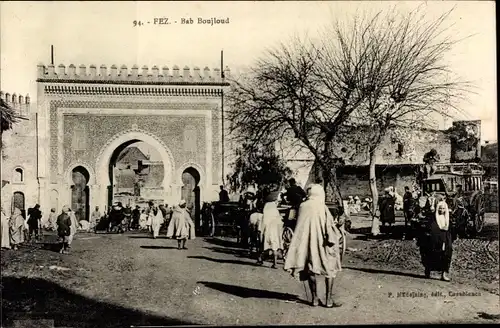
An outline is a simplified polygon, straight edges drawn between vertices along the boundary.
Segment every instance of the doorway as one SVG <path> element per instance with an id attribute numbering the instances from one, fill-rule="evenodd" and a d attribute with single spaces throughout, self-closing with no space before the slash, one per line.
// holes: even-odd
<path id="1" fill-rule="evenodd" d="M 25 198 L 24 193 L 20 192 L 14 192 L 13 196 L 12 207 L 12 212 L 13 212 L 15 208 L 19 208 L 21 211 L 24 218 L 26 218 L 25 207 Z"/>
<path id="2" fill-rule="evenodd" d="M 90 195 L 88 183 L 90 177 L 89 173 L 83 166 L 78 166 L 73 169 L 72 174 L 72 179 L 74 184 L 71 187 L 71 208 L 75 213 L 76 217 L 78 221 L 83 220 L 89 221 L 90 215 Z"/>
<path id="3" fill-rule="evenodd" d="M 196 231 L 199 231 L 201 225 L 200 218 L 201 207 L 200 190 L 199 184 L 200 182 L 200 174 L 194 167 L 189 167 L 183 171 L 182 176 L 182 182 L 183 184 L 181 192 L 182 196 L 182 199 L 186 201 L 186 208 L 188 209 L 195 224 Z"/>

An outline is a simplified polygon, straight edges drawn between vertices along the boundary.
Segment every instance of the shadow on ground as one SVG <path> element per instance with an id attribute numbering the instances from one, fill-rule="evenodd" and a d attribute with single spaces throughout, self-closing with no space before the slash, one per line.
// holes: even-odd
<path id="1" fill-rule="evenodd" d="M 203 239 L 207 242 L 207 243 L 212 244 L 217 246 L 235 248 L 241 248 L 240 244 L 234 241 L 227 240 L 211 237 Z"/>
<path id="2" fill-rule="evenodd" d="M 266 290 L 256 289 L 233 285 L 231 285 L 214 282 L 199 281 L 198 283 L 202 284 L 207 287 L 216 290 L 243 298 L 255 298 L 274 299 L 288 301 L 299 301 L 298 296 L 286 293 L 277 292 Z"/>
<path id="3" fill-rule="evenodd" d="M 61 244 L 57 242 L 46 242 L 42 244 L 41 249 L 50 251 L 55 252 L 59 252 L 61 248 Z"/>
<path id="4" fill-rule="evenodd" d="M 425 277 L 423 274 L 411 273 L 395 271 L 367 268 L 361 268 L 346 266 L 342 269 L 346 269 L 358 271 L 369 273 L 382 274 L 386 274 L 399 276 L 403 276 L 417 278 L 425 279 Z"/>
<path id="5" fill-rule="evenodd" d="M 236 260 L 229 260 L 212 258 L 204 256 L 189 256 L 186 258 L 205 260 L 218 263 L 222 263 L 233 264 L 244 265 L 257 266 L 257 264 L 252 262 Z"/>
<path id="6" fill-rule="evenodd" d="M 483 312 L 478 312 L 478 318 L 489 320 L 500 320 L 500 314 L 490 314 Z"/>
<path id="7" fill-rule="evenodd" d="M 52 282 L 42 279 L 2 277 L 2 321 L 4 327 L 12 326 L 14 320 L 54 320 L 54 326 L 79 327 L 128 327 L 132 325 L 193 325 L 195 324 L 167 317 L 162 317 L 149 314 L 132 309 L 97 301 L 77 294 Z"/>
<path id="8" fill-rule="evenodd" d="M 233 255 L 237 257 L 246 257 L 246 258 L 250 257 L 249 251 L 248 250 L 240 249 L 231 249 L 220 247 L 202 247 L 204 248 L 212 251 L 218 253 L 228 254 Z"/>
<path id="9" fill-rule="evenodd" d="M 177 249 L 177 247 L 169 246 L 140 246 L 140 248 L 147 249 L 156 249 L 154 250 L 159 249 Z"/>
<path id="10" fill-rule="evenodd" d="M 153 239 L 152 235 L 130 235 L 132 236 L 128 236 L 128 238 L 137 239 L 149 239 L 153 240 L 154 238 Z M 169 239 L 165 236 L 161 236 L 161 235 L 156 238 L 157 239 Z"/>

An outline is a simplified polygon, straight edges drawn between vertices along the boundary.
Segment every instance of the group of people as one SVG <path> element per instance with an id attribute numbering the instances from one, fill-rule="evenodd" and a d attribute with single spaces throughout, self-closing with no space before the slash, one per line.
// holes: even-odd
<path id="1" fill-rule="evenodd" d="M 311 184 L 306 191 L 296 184 L 295 180 L 291 178 L 286 192 L 283 196 L 284 200 L 291 206 L 288 219 L 294 222 L 294 233 L 285 259 L 284 268 L 299 280 L 308 282 L 311 298 L 311 306 L 317 306 L 321 303 L 318 294 L 319 286 L 321 282 L 320 277 L 325 277 L 326 294 L 323 306 L 331 308 L 341 306 L 341 304 L 333 299 L 333 287 L 334 279 L 341 270 L 341 262 L 339 246 L 339 239 L 341 234 L 337 226 L 341 220 L 334 219 L 325 203 L 325 192 L 321 184 Z M 273 254 L 273 268 L 276 268 L 278 252 L 283 250 L 283 243 L 282 234 L 284 221 L 278 209 L 279 198 L 276 194 L 270 193 L 264 197 L 262 212 L 257 208 L 250 216 L 249 224 L 259 240 L 259 254 L 257 263 L 261 265 L 266 254 Z M 256 202 L 255 196 L 247 190 L 246 198 L 251 203 Z"/>
<path id="2" fill-rule="evenodd" d="M 306 191 L 296 184 L 295 179 L 289 179 L 286 191 L 280 195 L 276 193 L 269 192 L 263 195 L 257 195 L 254 188 L 248 188 L 243 197 L 242 206 L 247 209 L 247 213 L 249 217 L 248 223 L 250 234 L 250 246 L 255 245 L 258 252 L 257 264 L 262 265 L 265 256 L 272 255 L 273 259 L 272 268 L 276 268 L 278 255 L 283 249 L 283 242 L 282 235 L 284 222 L 278 208 L 278 203 L 285 203 L 290 206 L 287 223 L 294 231 L 285 260 L 284 269 L 301 281 L 307 281 L 311 295 L 311 305 L 317 307 L 320 303 L 318 295 L 320 277 L 325 277 L 326 293 L 325 302 L 321 305 L 332 308 L 342 305 L 333 299 L 333 287 L 334 279 L 341 270 L 341 262 L 339 246 L 339 239 L 341 234 L 337 226 L 341 220 L 334 219 L 325 203 L 325 192 L 321 184 L 311 184 Z"/>
<path id="3" fill-rule="evenodd" d="M 80 226 L 75 214 L 68 206 L 63 207 L 62 213 L 59 217 L 55 215 L 55 209 L 52 209 L 46 222 L 42 222 L 42 213 L 40 209 L 40 205 L 36 204 L 33 208 L 28 209 L 27 214 L 27 218 L 23 217 L 23 213 L 20 208 L 15 207 L 10 216 L 2 206 L 1 213 L 1 247 L 4 249 L 10 249 L 17 250 L 23 243 L 40 239 L 42 229 L 52 230 L 56 231 L 60 237 L 62 232 L 66 238 L 64 249 L 65 252 L 68 252 L 72 241 Z M 60 221 L 59 219 L 63 213 L 67 216 L 69 221 Z M 63 252 L 63 247 L 60 251 Z"/>
<path id="4" fill-rule="evenodd" d="M 38 204 L 37 204 L 32 208 L 28 209 L 27 217 L 26 219 L 22 210 L 16 207 L 9 216 L 8 212 L 2 207 L 1 213 L 2 219 L 1 228 L 2 229 L 1 236 L 1 247 L 5 249 L 18 249 L 18 246 L 26 242 L 39 239 L 42 226 L 41 221 L 42 217 L 42 213 Z"/>
<path id="5" fill-rule="evenodd" d="M 278 203 L 283 201 L 290 205 L 288 220 L 292 221 L 293 234 L 284 263 L 284 268 L 301 281 L 307 281 L 311 295 L 311 306 L 317 306 L 321 303 L 318 294 L 320 277 L 325 277 L 326 291 L 324 307 L 337 307 L 342 305 L 332 298 L 334 281 L 341 269 L 341 258 L 339 248 L 339 239 L 341 235 L 338 226 L 342 224 L 344 217 L 334 218 L 325 203 L 325 189 L 319 184 L 310 184 L 305 191 L 297 185 L 294 179 L 289 179 L 286 193 L 282 194 L 270 192 L 260 194 L 252 187 L 248 189 L 241 200 L 241 206 L 245 209 L 248 220 L 246 238 L 258 251 L 258 264 L 262 266 L 264 258 L 271 253 L 273 257 L 273 268 L 277 267 L 278 252 L 283 251 L 283 242 L 282 235 L 284 222 L 278 208 Z M 161 226 L 166 227 L 166 237 L 177 240 L 178 249 L 187 249 L 186 240 L 195 238 L 195 225 L 183 199 L 171 209 L 166 205 L 156 205 L 151 201 L 144 210 L 137 206 L 132 210 L 129 206 L 123 207 L 121 203 L 114 203 L 107 216 L 109 220 L 108 231 L 117 226 L 119 233 L 129 229 L 143 229 L 149 231 L 154 239 L 159 236 Z M 450 281 L 449 272 L 452 254 L 452 240 L 450 232 L 450 215 L 448 206 L 444 198 L 438 195 L 432 195 L 426 198 L 425 204 L 420 204 L 420 214 L 428 218 L 428 228 L 425 233 L 419 234 L 418 243 L 426 277 L 430 277 L 431 271 L 440 271 L 442 280 Z M 2 248 L 16 248 L 24 241 L 26 229 L 30 238 L 33 233 L 36 238 L 39 234 L 38 228 L 42 215 L 39 204 L 28 212 L 28 220 L 24 219 L 20 209 L 16 208 L 9 217 L 2 208 L 1 242 Z M 60 253 L 69 253 L 74 235 L 81 226 L 69 206 L 64 206 L 61 213 L 55 217 L 55 211 L 51 211 L 49 218 L 49 226 L 56 229 L 61 244 Z M 394 205 L 397 199 L 394 189 L 387 188 L 381 201 L 380 208 L 382 223 L 394 224 Z M 406 221 L 412 217 L 415 202 L 420 201 L 419 195 L 412 192 L 406 186 L 403 201 L 403 209 Z M 98 207 L 90 219 L 94 222 L 101 219 Z M 221 198 L 227 199 L 227 195 L 221 187 Z M 359 204 L 359 199 L 353 199 L 354 205 Z"/>
<path id="6" fill-rule="evenodd" d="M 422 191 L 415 187 L 412 192 L 409 187 L 405 187 L 405 193 L 403 197 L 403 210 L 405 218 L 405 225 L 407 233 L 411 232 L 415 235 L 420 252 L 421 257 L 421 261 L 424 267 L 425 276 L 429 278 L 432 271 L 437 271 L 441 273 L 441 279 L 445 281 L 451 281 L 449 274 L 453 250 L 452 223 L 450 220 L 450 210 L 447 202 L 444 196 L 433 192 L 426 195 L 422 195 Z M 461 186 L 457 186 L 457 193 L 456 198 L 461 197 Z M 423 223 L 416 226 L 416 227 L 411 224 L 416 222 Z"/>
<path id="7" fill-rule="evenodd" d="M 179 203 L 171 208 L 166 204 L 155 205 L 154 201 L 149 201 L 147 207 L 142 208 L 137 204 L 133 211 L 129 204 L 124 208 L 121 202 L 114 203 L 106 217 L 106 228 L 109 233 L 115 231 L 119 233 L 132 230 L 140 230 L 149 232 L 155 240 L 158 237 L 163 226 L 166 230 L 166 237 L 178 240 L 178 249 L 186 249 L 186 240 L 195 238 L 195 226 L 190 213 L 187 209 L 185 200 L 181 200 Z"/>

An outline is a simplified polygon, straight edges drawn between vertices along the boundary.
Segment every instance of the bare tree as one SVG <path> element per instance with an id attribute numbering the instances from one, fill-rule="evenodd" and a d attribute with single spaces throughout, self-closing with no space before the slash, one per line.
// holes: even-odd
<path id="1" fill-rule="evenodd" d="M 393 11 L 385 15 L 379 14 L 372 19 L 346 30 L 337 25 L 334 30 L 340 39 L 347 43 L 358 43 L 367 57 L 363 73 L 356 82 L 356 88 L 365 95 L 361 104 L 354 110 L 347 123 L 356 127 L 357 133 L 351 134 L 351 139 L 361 139 L 369 159 L 369 182 L 373 200 L 371 212 L 376 213 L 378 197 L 375 169 L 378 150 L 385 137 L 389 136 L 394 141 L 404 145 L 412 142 L 411 133 L 416 129 L 434 126 L 435 120 L 444 116 L 450 117 L 461 111 L 456 105 L 465 99 L 470 90 L 470 84 L 451 78 L 452 73 L 445 59 L 445 55 L 458 40 L 451 38 L 447 32 L 450 28 L 444 24 L 451 11 L 445 13 L 435 20 L 429 21 L 424 18 L 424 12 L 420 8 L 402 16 Z M 379 234 L 379 220 L 374 214 L 372 228 L 373 235 Z"/>
<path id="2" fill-rule="evenodd" d="M 361 62 L 366 59 L 362 56 L 354 56 L 352 47 L 347 47 L 344 52 L 327 53 L 328 49 L 312 41 L 295 38 L 289 45 L 283 44 L 266 52 L 247 74 L 232 82 L 232 89 L 228 97 L 230 104 L 229 117 L 233 138 L 240 142 L 251 141 L 255 143 L 266 142 L 270 144 L 295 140 L 312 154 L 322 170 L 324 185 L 332 189 L 331 201 L 335 202 L 342 208 L 342 199 L 336 184 L 335 168 L 340 159 L 330 151 L 331 145 L 339 129 L 362 100 L 364 96 L 355 89 L 354 81 L 360 73 Z M 324 73 L 325 66 L 331 66 L 330 72 Z"/>
<path id="3" fill-rule="evenodd" d="M 322 169 L 325 183 L 335 188 L 334 199 L 341 203 L 340 193 L 336 187 L 336 165 L 342 162 L 344 155 L 336 151 L 335 143 L 361 142 L 369 156 L 370 186 L 373 198 L 372 212 L 376 213 L 378 194 L 375 179 L 376 152 L 385 136 L 396 131 L 408 136 L 409 131 L 424 125 L 429 114 L 451 115 L 454 104 L 466 91 L 467 84 L 450 80 L 450 71 L 442 58 L 455 42 L 442 33 L 447 29 L 442 27 L 449 12 L 430 22 L 423 19 L 422 7 L 405 15 L 398 15 L 394 10 L 385 15 L 381 12 L 371 17 L 356 16 L 349 24 L 335 23 L 317 40 L 301 40 L 296 38 L 287 45 L 281 44 L 278 48 L 270 50 L 256 62 L 249 74 L 234 82 L 229 96 L 231 109 L 229 115 L 233 134 L 238 139 L 259 142 L 263 139 L 273 142 L 290 138 L 299 140 L 302 146 L 309 150 Z M 373 227 L 378 229 L 378 222 L 375 216 Z"/>

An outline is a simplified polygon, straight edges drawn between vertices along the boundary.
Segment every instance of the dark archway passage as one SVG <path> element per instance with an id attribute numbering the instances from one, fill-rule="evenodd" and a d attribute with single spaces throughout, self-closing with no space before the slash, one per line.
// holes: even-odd
<path id="1" fill-rule="evenodd" d="M 71 208 L 75 213 L 77 220 L 85 220 L 89 221 L 90 215 L 90 193 L 88 184 L 90 177 L 89 172 L 85 168 L 81 166 L 76 166 L 72 171 L 72 179 L 74 184 L 71 187 Z"/>
<path id="2" fill-rule="evenodd" d="M 200 183 L 200 174 L 196 169 L 192 167 L 188 167 L 183 171 L 182 176 L 182 197 L 186 202 L 187 208 L 190 212 L 194 222 L 195 222 L 196 231 L 199 231 L 201 225 L 200 220 L 201 203 L 200 194 L 199 181 Z"/>
<path id="3" fill-rule="evenodd" d="M 27 218 L 26 217 L 25 210 L 25 198 L 24 193 L 20 192 L 14 192 L 12 202 L 12 213 L 14 210 L 14 208 L 18 208 L 21 210 L 23 217 Z"/>
<path id="4" fill-rule="evenodd" d="M 164 202 L 164 191 L 163 187 L 164 171 L 164 164 L 157 149 L 142 140 L 136 139 L 131 139 L 117 147 L 110 158 L 109 167 L 109 176 L 111 183 L 108 190 L 108 207 L 115 202 L 121 202 L 123 206 L 147 206 L 147 202 L 151 200 Z"/>

